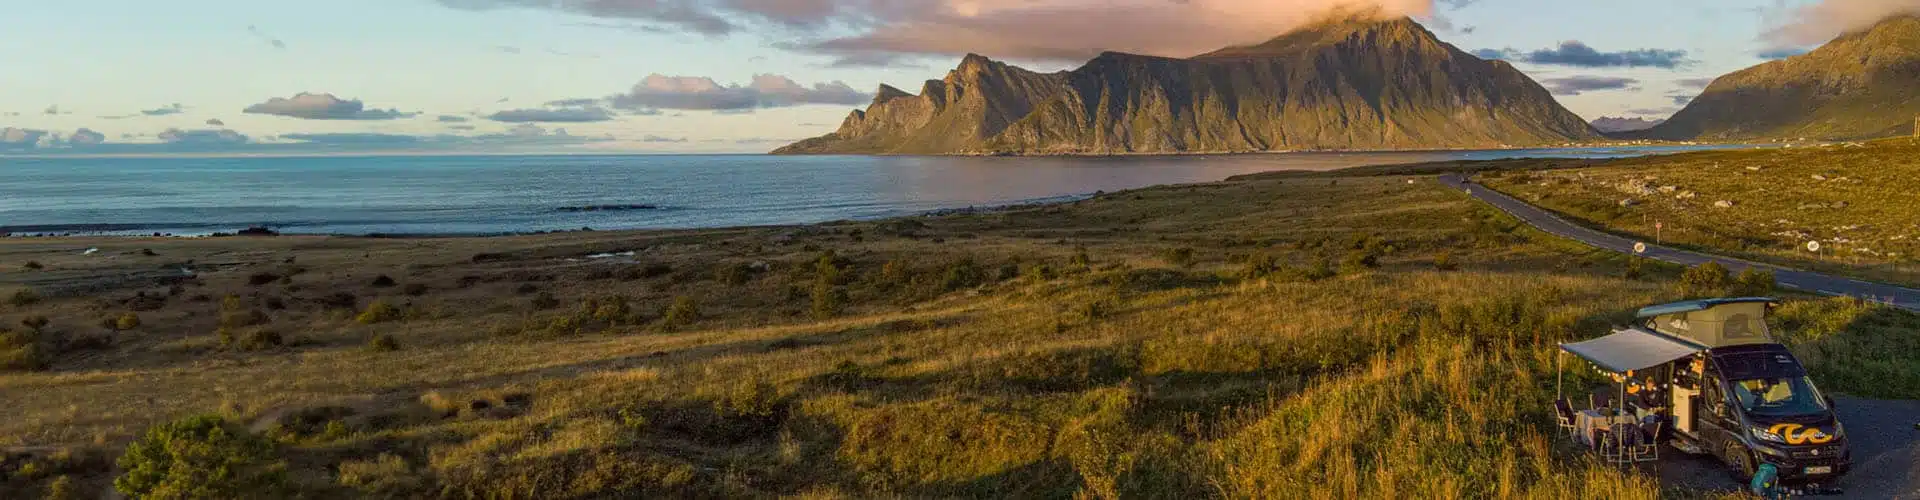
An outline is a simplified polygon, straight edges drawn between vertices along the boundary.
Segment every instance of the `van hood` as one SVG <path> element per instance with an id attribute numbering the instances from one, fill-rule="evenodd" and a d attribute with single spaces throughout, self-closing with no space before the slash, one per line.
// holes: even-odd
<path id="1" fill-rule="evenodd" d="M 1756 428 L 1774 433 L 1782 437 L 1787 445 L 1798 446 L 1810 446 L 1832 443 L 1840 438 L 1837 419 L 1829 412 L 1823 414 L 1795 416 L 1749 416 L 1749 420 Z"/>

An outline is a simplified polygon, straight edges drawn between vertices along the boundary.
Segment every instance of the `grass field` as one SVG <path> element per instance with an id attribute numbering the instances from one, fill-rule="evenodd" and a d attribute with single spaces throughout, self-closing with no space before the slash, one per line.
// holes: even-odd
<path id="1" fill-rule="evenodd" d="M 1697 493 L 1662 489 L 1651 477 L 1603 467 L 1551 437 L 1555 342 L 1594 336 L 1647 303 L 1681 298 L 1674 269 L 1638 264 L 1537 233 L 1426 178 L 1372 177 L 1251 180 L 1114 193 L 1081 202 L 971 214 L 785 228 L 562 234 L 504 238 L 0 239 L 0 286 L 10 287 L 1 357 L 0 447 L 1 496 L 92 495 L 115 486 L 160 497 L 232 494 L 591 498 L 604 496 L 1003 497 L 1646 498 Z M 1801 351 L 1831 391 L 1920 399 L 1920 345 L 1895 332 L 1915 325 L 1913 316 L 1851 301 L 1800 299 L 1782 309 Z"/>
<path id="2" fill-rule="evenodd" d="M 1543 171 L 1501 171 L 1482 173 L 1478 178 L 1486 185 L 1599 227 L 1652 241 L 1788 266 L 1920 287 L 1920 208 L 1912 189 L 1920 184 L 1920 143 L 1904 138 L 1816 147 L 1699 153 L 1562 165 L 1581 167 Z M 1807 251 L 1807 242 L 1822 242 L 1821 253 Z"/>

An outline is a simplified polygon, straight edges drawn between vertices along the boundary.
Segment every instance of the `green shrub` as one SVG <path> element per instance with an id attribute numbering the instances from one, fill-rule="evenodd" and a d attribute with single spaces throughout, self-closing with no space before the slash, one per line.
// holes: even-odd
<path id="1" fill-rule="evenodd" d="M 51 363 L 55 349 L 48 335 L 37 329 L 13 331 L 0 330 L 0 371 L 35 371 L 47 369 Z"/>
<path id="2" fill-rule="evenodd" d="M 1366 250 L 1355 250 L 1347 254 L 1341 261 L 1341 269 L 1343 272 L 1354 273 L 1363 272 L 1372 269 L 1377 268 L 1379 264 L 1379 256 L 1374 252 Z"/>
<path id="3" fill-rule="evenodd" d="M 239 329 L 222 327 L 215 331 L 223 347 L 244 351 L 254 351 L 270 349 L 284 345 L 284 338 L 278 333 L 269 329 L 256 327 Z"/>
<path id="4" fill-rule="evenodd" d="M 735 286 L 743 285 L 747 283 L 752 279 L 753 271 L 749 265 L 744 263 L 733 263 L 731 264 L 723 264 L 718 267 L 715 272 L 715 279 L 725 284 Z"/>
<path id="5" fill-rule="evenodd" d="M 1623 278 L 1631 280 L 1636 280 L 1642 278 L 1645 274 L 1645 258 L 1637 256 L 1629 257 L 1626 268 L 1623 273 Z"/>
<path id="6" fill-rule="evenodd" d="M 20 289 L 11 294 L 8 299 L 8 304 L 14 307 L 26 307 L 38 303 L 40 299 L 39 295 L 30 289 Z"/>
<path id="7" fill-rule="evenodd" d="M 1737 295 L 1756 296 L 1762 296 L 1771 294 L 1777 285 L 1774 273 L 1754 267 L 1748 267 L 1735 278 L 1734 287 Z"/>
<path id="8" fill-rule="evenodd" d="M 812 308 L 812 316 L 818 319 L 824 319 L 834 317 L 843 313 L 849 303 L 849 297 L 844 287 L 835 286 L 823 281 L 815 284 L 811 292 Z"/>
<path id="9" fill-rule="evenodd" d="M 560 305 L 560 301 L 550 293 L 546 292 L 541 292 L 533 298 L 530 302 L 531 307 L 536 310 L 543 310 L 552 309 Z"/>
<path id="10" fill-rule="evenodd" d="M 357 323 L 369 325 L 398 320 L 402 318 L 403 312 L 398 308 L 381 300 L 375 300 L 361 313 L 355 319 Z"/>
<path id="11" fill-rule="evenodd" d="M 1459 267 L 1453 261 L 1453 256 L 1451 252 L 1443 252 L 1434 257 L 1433 264 L 1436 269 L 1442 271 L 1453 271 Z"/>
<path id="12" fill-rule="evenodd" d="M 1182 268 L 1191 268 L 1195 263 L 1195 253 L 1193 248 L 1187 247 L 1168 249 L 1163 251 L 1161 257 L 1168 263 L 1174 266 Z"/>
<path id="13" fill-rule="evenodd" d="M 1681 276 L 1679 286 L 1681 292 L 1690 297 L 1702 297 L 1723 295 L 1729 290 L 1732 280 L 1729 270 L 1717 262 L 1710 261 L 1687 269 Z"/>
<path id="14" fill-rule="evenodd" d="M 142 324 L 140 317 L 134 312 L 126 312 L 119 316 L 113 320 L 113 329 L 122 331 L 135 329 L 139 328 Z"/>
<path id="15" fill-rule="evenodd" d="M 912 284 L 913 273 L 910 267 L 905 261 L 898 259 L 892 259 L 883 264 L 877 279 L 877 287 L 884 289 L 894 289 L 906 287 Z"/>
<path id="16" fill-rule="evenodd" d="M 374 461 L 351 460 L 343 462 L 339 465 L 337 479 L 339 484 L 357 489 L 368 495 L 400 497 L 423 486 L 423 481 L 401 457 L 382 452 Z"/>
<path id="17" fill-rule="evenodd" d="M 266 314 L 258 309 L 248 307 L 244 300 L 236 295 L 229 295 L 223 299 L 220 309 L 220 317 L 219 326 L 223 328 L 238 328 L 268 323 L 270 319 Z"/>
<path id="18" fill-rule="evenodd" d="M 134 498 L 225 498 L 270 497 L 284 484 L 286 464 L 277 457 L 272 444 L 217 416 L 197 416 L 155 426 L 149 429 L 143 437 L 130 445 L 117 464 L 126 472 L 114 481 L 115 490 Z"/>
<path id="19" fill-rule="evenodd" d="M 696 303 L 690 298 L 682 296 L 676 298 L 663 312 L 660 324 L 664 329 L 673 330 L 683 328 L 691 325 L 701 319 L 701 313 Z"/>
<path id="20" fill-rule="evenodd" d="M 392 335 L 383 333 L 374 336 L 367 345 L 368 350 L 375 352 L 388 352 L 400 350 L 400 345 Z"/>
<path id="21" fill-rule="evenodd" d="M 985 283 L 985 272 L 971 259 L 963 259 L 948 266 L 943 274 L 941 288 L 946 291 L 953 291 L 977 287 Z"/>
<path id="22" fill-rule="evenodd" d="M 71 476 L 65 475 L 61 475 L 49 483 L 45 498 L 49 500 L 80 500 L 85 497 L 80 493 Z"/>
<path id="23" fill-rule="evenodd" d="M 1254 280 L 1268 277 L 1281 270 L 1281 266 L 1277 258 L 1271 255 L 1262 254 L 1248 257 L 1240 274 L 1241 279 Z"/>
<path id="24" fill-rule="evenodd" d="M 23 266 L 24 269 L 29 270 L 33 270 L 35 271 L 44 269 L 44 265 L 36 261 L 27 261 Z"/>

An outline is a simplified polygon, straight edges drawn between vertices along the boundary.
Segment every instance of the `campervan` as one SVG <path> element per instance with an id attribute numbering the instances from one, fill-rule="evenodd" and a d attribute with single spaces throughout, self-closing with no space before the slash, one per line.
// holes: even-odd
<path id="1" fill-rule="evenodd" d="M 1714 454 L 1742 478 L 1750 477 L 1761 464 L 1773 464 L 1783 479 L 1822 482 L 1836 479 L 1852 466 L 1844 427 L 1838 420 L 1833 399 L 1819 390 L 1797 358 L 1773 338 L 1765 317 L 1777 301 L 1769 298 L 1739 298 L 1690 301 L 1642 308 L 1638 314 L 1641 327 L 1694 352 L 1690 355 L 1653 368 L 1653 374 L 1669 404 L 1666 412 L 1672 426 L 1671 443 L 1685 451 Z"/>

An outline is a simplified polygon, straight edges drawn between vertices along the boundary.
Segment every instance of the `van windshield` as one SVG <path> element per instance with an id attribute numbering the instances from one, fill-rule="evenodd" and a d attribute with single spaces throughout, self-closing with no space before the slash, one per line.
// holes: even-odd
<path id="1" fill-rule="evenodd" d="M 1791 377 L 1787 378 L 1759 378 L 1734 381 L 1732 385 L 1739 402 L 1747 414 L 1769 416 L 1799 416 L 1825 413 L 1828 409 L 1823 397 L 1806 377 Z"/>

